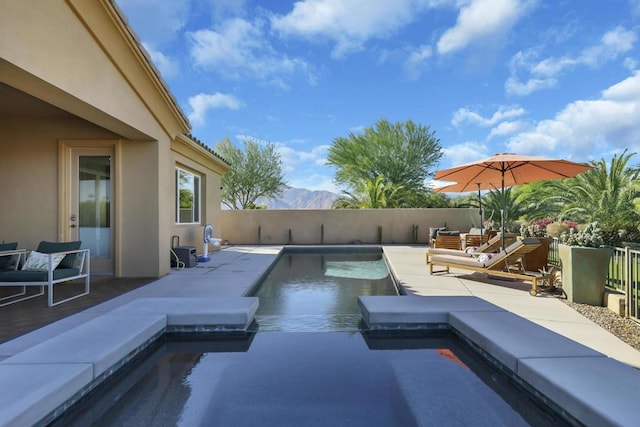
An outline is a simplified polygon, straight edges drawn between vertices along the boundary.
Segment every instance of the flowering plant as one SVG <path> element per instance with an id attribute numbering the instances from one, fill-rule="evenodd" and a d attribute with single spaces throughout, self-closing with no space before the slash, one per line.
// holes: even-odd
<path id="1" fill-rule="evenodd" d="M 523 237 L 544 237 L 546 233 L 545 234 L 545 229 L 536 224 L 527 225 L 523 223 L 520 227 L 520 235 Z"/>
<path id="2" fill-rule="evenodd" d="M 595 221 L 587 225 L 582 231 L 578 232 L 575 228 L 571 228 L 569 231 L 562 234 L 561 239 L 562 243 L 572 246 L 594 247 L 595 248 L 603 246 L 604 242 L 604 234 L 597 221 Z"/>

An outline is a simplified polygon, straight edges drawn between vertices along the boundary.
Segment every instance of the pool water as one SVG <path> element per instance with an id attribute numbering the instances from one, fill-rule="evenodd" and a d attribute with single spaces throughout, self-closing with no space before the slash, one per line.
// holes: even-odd
<path id="1" fill-rule="evenodd" d="M 398 291 L 379 250 L 356 253 L 284 253 L 253 295 L 261 298 L 255 327 L 247 333 L 227 333 L 206 336 L 196 335 L 187 340 L 184 335 L 165 337 L 133 362 L 99 386 L 53 424 L 60 426 L 285 426 L 513 426 L 530 425 L 545 426 L 564 425 L 562 421 L 513 384 L 503 373 L 490 365 L 453 334 L 428 335 L 424 332 L 370 332 L 362 328 L 357 295 L 397 295 Z"/>
<path id="2" fill-rule="evenodd" d="M 85 402 L 57 425 L 68 426 L 289 426 L 493 426 L 558 425 L 557 420 L 536 408 L 513 387 L 497 379 L 499 375 L 453 337 L 372 337 L 360 332 L 261 332 L 239 340 L 184 343 L 169 343 L 125 376 L 116 386 L 98 388 L 99 399 Z"/>
<path id="3" fill-rule="evenodd" d="M 361 314 L 357 300 L 359 295 L 398 295 L 397 289 L 380 250 L 376 251 L 356 252 L 299 253 L 284 253 L 264 280 L 252 295 L 259 297 L 259 307 L 255 317 L 260 331 L 313 331 L 358 330 Z"/>

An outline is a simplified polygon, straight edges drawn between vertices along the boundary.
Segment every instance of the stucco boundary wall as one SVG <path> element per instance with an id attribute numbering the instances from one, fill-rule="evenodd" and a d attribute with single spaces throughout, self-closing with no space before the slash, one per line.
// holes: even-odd
<path id="1" fill-rule="evenodd" d="M 397 209 L 283 210 L 221 210 L 221 222 L 220 237 L 230 244 L 279 244 L 297 244 L 302 245 L 363 243 L 364 244 L 428 244 L 429 227 L 446 226 L 451 230 L 467 231 L 473 227 L 479 227 L 480 221 L 479 210 L 475 208 L 428 208 L 424 209 Z M 417 236 L 415 232 L 417 225 Z"/>

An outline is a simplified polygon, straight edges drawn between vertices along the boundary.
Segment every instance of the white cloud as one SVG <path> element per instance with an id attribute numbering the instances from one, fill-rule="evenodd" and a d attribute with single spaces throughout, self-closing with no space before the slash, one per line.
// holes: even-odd
<path id="1" fill-rule="evenodd" d="M 567 69 L 572 69 L 579 66 L 585 66 L 593 68 L 597 68 L 608 62 L 616 59 L 633 48 L 637 38 L 636 33 L 619 26 L 605 33 L 597 44 L 585 48 L 575 56 L 550 57 L 536 62 L 534 58 L 538 55 L 536 51 L 518 52 L 512 59 L 510 64 L 511 70 L 511 75 L 505 83 L 505 89 L 508 94 L 517 95 L 527 95 L 535 91 L 555 86 L 557 82 L 556 76 Z M 526 82 L 522 82 L 516 77 L 519 72 L 530 75 Z"/>
<path id="2" fill-rule="evenodd" d="M 533 74 L 541 76 L 554 76 L 565 69 L 581 65 L 592 67 L 599 67 L 604 63 L 615 59 L 620 55 L 632 49 L 637 37 L 633 31 L 626 30 L 621 27 L 617 27 L 602 36 L 600 43 L 586 48 L 575 57 L 547 58 L 534 65 L 532 69 Z"/>
<path id="3" fill-rule="evenodd" d="M 624 59 L 623 64 L 628 70 L 633 71 L 637 69 L 638 67 L 638 63 L 636 59 L 629 57 L 628 57 Z"/>
<path id="4" fill-rule="evenodd" d="M 633 76 L 626 79 L 604 90 L 602 93 L 604 99 L 616 101 L 622 101 L 637 102 L 640 95 L 640 73 L 636 72 Z"/>
<path id="5" fill-rule="evenodd" d="M 324 166 L 326 163 L 326 158 L 330 145 L 319 145 L 312 148 L 311 151 L 297 150 L 282 143 L 277 143 L 277 149 L 283 163 L 283 167 L 286 172 L 293 172 L 297 170 L 305 170 L 305 165 L 310 166 Z"/>
<path id="6" fill-rule="evenodd" d="M 282 76 L 289 75 L 302 71 L 306 71 L 308 67 L 304 60 L 297 58 L 291 58 L 277 53 L 265 37 L 264 23 L 260 21 L 251 22 L 238 18 L 225 21 L 217 30 L 203 30 L 187 33 L 191 43 L 190 54 L 195 64 L 204 69 L 217 72 L 226 77 L 233 78 L 256 78 L 270 82 L 276 86 L 287 88 L 287 84 L 282 80 Z"/>
<path id="7" fill-rule="evenodd" d="M 465 122 L 467 122 L 485 127 L 493 126 L 497 123 L 510 118 L 521 116 L 527 112 L 522 107 L 501 107 L 489 118 L 484 117 L 466 107 L 457 110 L 454 114 L 452 121 L 453 126 L 457 126 Z"/>
<path id="8" fill-rule="evenodd" d="M 563 153 L 569 152 L 572 158 L 581 159 L 588 159 L 596 146 L 600 152 L 608 148 L 628 148 L 634 151 L 640 149 L 640 100 L 640 73 L 636 72 L 634 75 L 602 91 L 601 99 L 591 100 L 581 100 L 570 103 L 552 119 L 544 120 L 538 123 L 534 130 L 517 135 L 508 141 L 509 150 L 522 154 L 532 154 L 549 153 L 560 148 Z"/>
<path id="9" fill-rule="evenodd" d="M 188 116 L 189 120 L 195 125 L 201 125 L 205 123 L 205 119 L 207 112 L 211 109 L 223 108 L 235 110 L 241 108 L 243 105 L 242 101 L 232 95 L 218 93 L 210 94 L 201 93 L 187 99 L 192 112 Z"/>
<path id="10" fill-rule="evenodd" d="M 521 131 L 527 127 L 527 124 L 523 121 L 506 121 L 499 124 L 495 127 L 491 129 L 490 133 L 487 139 L 491 139 L 496 136 L 502 136 L 514 134 Z"/>
<path id="11" fill-rule="evenodd" d="M 247 0 L 207 0 L 213 16 L 214 21 L 219 22 L 232 17 L 242 16 L 246 9 Z"/>
<path id="12" fill-rule="evenodd" d="M 331 175 L 327 174 L 327 170 L 331 168 L 326 165 L 326 159 L 330 145 L 320 145 L 312 147 L 308 150 L 294 148 L 288 144 L 293 143 L 296 147 L 302 142 L 306 143 L 306 141 L 297 140 L 284 143 L 280 142 L 276 144 L 279 155 L 283 165 L 283 171 L 287 179 L 287 185 L 297 188 L 304 188 L 310 190 L 319 190 L 340 193 L 340 191 L 333 181 Z"/>
<path id="13" fill-rule="evenodd" d="M 366 42 L 372 38 L 385 38 L 401 27 L 415 20 L 418 13 L 426 7 L 449 3 L 444 1 L 396 0 L 392 1 L 384 0 L 303 0 L 295 3 L 293 9 L 289 14 L 273 16 L 271 20 L 272 28 L 284 36 L 300 36 L 312 39 L 320 38 L 332 41 L 335 45 L 331 55 L 335 58 L 341 58 L 352 52 L 361 50 Z"/>
<path id="14" fill-rule="evenodd" d="M 513 76 L 508 78 L 505 84 L 505 90 L 507 94 L 523 96 L 527 95 L 539 90 L 553 87 L 557 85 L 557 80 L 552 78 L 544 79 L 532 78 L 523 83 Z"/>
<path id="15" fill-rule="evenodd" d="M 526 0 L 471 0 L 462 4 L 455 26 L 445 31 L 437 43 L 437 49 L 440 54 L 451 53 L 465 48 L 471 44 L 501 36 L 508 32 L 534 3 Z"/>
<path id="16" fill-rule="evenodd" d="M 404 68 L 408 78 L 414 80 L 419 78 L 422 70 L 424 66 L 425 61 L 431 57 L 433 53 L 431 46 L 425 45 L 424 45 L 412 50 L 407 58 L 404 63 Z"/>
<path id="17" fill-rule="evenodd" d="M 187 22 L 189 15 L 191 0 L 176 0 L 168 1 L 146 0 L 117 0 L 117 3 L 125 13 L 127 18 L 135 28 L 138 35 L 144 43 L 157 49 L 174 39 L 185 26 Z"/>
<path id="18" fill-rule="evenodd" d="M 179 71 L 179 64 L 177 60 L 166 55 L 161 52 L 156 50 L 145 44 L 143 44 L 144 48 L 148 53 L 152 60 L 154 64 L 158 69 L 163 77 L 172 77 L 178 75 Z"/>
<path id="19" fill-rule="evenodd" d="M 444 158 L 450 162 L 450 166 L 460 165 L 468 162 L 488 157 L 488 148 L 486 145 L 472 141 L 453 145 L 443 148 L 443 152 Z"/>

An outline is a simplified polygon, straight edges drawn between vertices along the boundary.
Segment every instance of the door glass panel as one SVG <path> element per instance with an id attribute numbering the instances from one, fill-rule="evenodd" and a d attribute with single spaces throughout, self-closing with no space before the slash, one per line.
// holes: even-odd
<path id="1" fill-rule="evenodd" d="M 110 188 L 110 156 L 79 156 L 79 172 L 78 176 L 79 188 L 79 215 L 78 219 L 79 229 L 79 238 L 82 242 L 82 247 L 91 249 L 91 258 L 109 258 L 111 253 L 111 229 L 110 206 L 111 199 Z"/>

